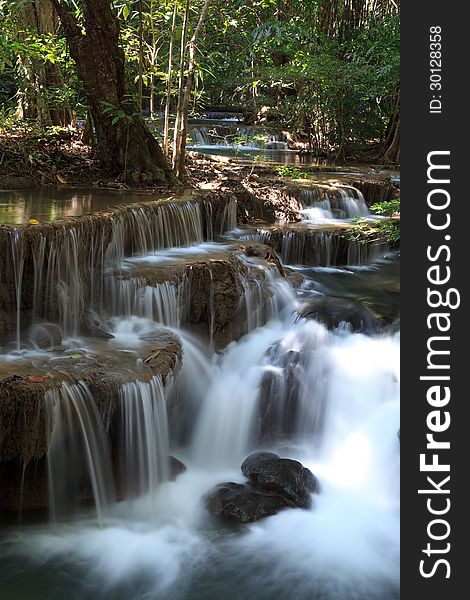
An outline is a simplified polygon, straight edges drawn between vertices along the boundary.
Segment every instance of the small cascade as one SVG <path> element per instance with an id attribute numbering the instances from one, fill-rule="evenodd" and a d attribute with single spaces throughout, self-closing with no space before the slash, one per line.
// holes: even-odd
<path id="1" fill-rule="evenodd" d="M 13 268 L 2 275 L 0 286 L 5 286 L 4 312 L 14 318 L 0 322 L 0 328 L 15 337 L 16 350 L 20 350 L 22 332 L 28 325 L 46 320 L 60 324 L 64 338 L 77 338 L 83 330 L 85 312 L 90 307 L 101 315 L 104 311 L 108 273 L 121 267 L 124 258 L 147 255 L 169 248 L 194 246 L 222 234 L 236 225 L 236 201 L 234 197 L 220 195 L 214 199 L 163 200 L 121 207 L 102 215 L 85 216 L 62 222 L 22 227 L 6 227 L 0 231 L 0 244 L 6 260 Z"/>
<path id="2" fill-rule="evenodd" d="M 82 270 L 80 266 L 81 259 L 78 233 L 76 229 L 68 229 L 60 247 L 53 243 L 49 249 L 46 294 L 46 302 L 48 306 L 54 306 L 55 302 L 58 302 L 62 330 L 66 336 L 77 336 L 84 299 L 83 293 L 85 289 L 84 282 L 82 282 Z"/>
<path id="3" fill-rule="evenodd" d="M 103 422 L 102 414 L 106 415 L 106 410 L 98 406 L 87 385 L 82 381 L 74 384 L 63 382 L 59 388 L 45 392 L 45 401 L 50 438 L 47 458 L 48 464 L 51 520 L 55 521 L 66 516 L 76 508 L 77 499 L 87 500 L 93 498 L 98 520 L 102 524 L 116 495 L 115 488 L 120 489 L 122 498 L 131 498 L 143 494 L 154 493 L 161 482 L 168 480 L 169 474 L 168 466 L 169 446 L 166 401 L 171 385 L 164 387 L 158 377 L 153 377 L 148 381 L 136 381 L 122 384 L 119 401 L 120 425 L 113 421 Z M 111 438 L 116 440 L 110 450 L 107 431 L 117 428 L 121 433 Z M 111 466 L 119 459 L 121 469 Z"/>
<path id="4" fill-rule="evenodd" d="M 105 304 L 108 310 L 101 316 L 114 319 L 135 317 L 151 320 L 167 327 L 178 328 L 189 323 L 206 323 L 211 344 L 220 329 L 225 327 L 237 337 L 263 325 L 272 318 L 277 318 L 284 305 L 291 300 L 290 289 L 286 281 L 280 278 L 275 265 L 268 266 L 264 263 L 237 253 L 220 261 L 190 261 L 176 264 L 169 280 L 150 284 L 145 277 L 111 271 L 106 275 L 105 290 Z"/>
<path id="5" fill-rule="evenodd" d="M 242 124 L 237 119 L 227 118 L 215 120 L 211 119 L 202 119 L 198 121 L 194 121 L 191 126 L 189 136 L 192 141 L 191 147 L 195 149 L 225 149 L 230 148 L 238 150 L 287 150 L 289 145 L 282 134 L 272 134 L 260 127 L 246 125 Z"/>
<path id="6" fill-rule="evenodd" d="M 16 320 L 15 337 L 16 349 L 19 351 L 21 347 L 21 312 L 22 288 L 24 264 L 24 250 L 23 237 L 20 231 L 16 230 L 11 230 L 10 237 L 11 253 L 12 257 L 14 278 L 15 300 L 15 314 Z"/>
<path id="7" fill-rule="evenodd" d="M 329 463 L 332 478 L 338 476 L 335 470 L 345 466 L 334 454 L 343 442 L 352 451 L 357 450 L 356 459 L 365 461 L 361 448 L 354 445 L 359 435 L 363 446 L 379 442 L 370 438 L 371 415 L 393 415 L 393 421 L 387 429 L 387 444 L 396 445 L 397 418 L 399 387 L 399 338 L 373 338 L 362 335 L 351 336 L 343 332 L 329 332 L 318 322 L 301 319 L 292 324 L 287 319 L 282 322 L 274 322 L 252 333 L 225 353 L 206 394 L 193 438 L 194 453 L 202 463 L 233 465 L 255 448 L 288 439 L 307 445 L 310 452 Z M 355 474 L 365 477 L 371 456 L 367 463 L 360 463 L 356 466 L 348 459 L 348 464 Z M 374 473 L 374 477 L 382 478 L 379 467 Z"/>
<path id="8" fill-rule="evenodd" d="M 353 187 L 336 184 L 325 186 L 321 185 L 309 188 L 302 188 L 299 193 L 299 200 L 303 207 L 302 215 L 307 222 L 320 222 L 335 219 L 350 219 L 362 217 L 366 217 L 370 215 L 368 208 L 361 191 Z"/>
<path id="9" fill-rule="evenodd" d="M 258 388 L 263 374 L 259 364 L 264 352 L 266 345 L 275 341 L 277 335 L 270 330 L 258 329 L 249 336 L 250 344 L 245 337 L 240 343 L 229 348 L 220 365 L 212 371 L 209 385 L 203 399 L 203 403 L 194 429 L 191 453 L 197 464 L 214 469 L 227 466 L 236 468 L 246 455 L 246 451 L 253 446 L 255 439 Z"/>
<path id="10" fill-rule="evenodd" d="M 52 521 L 65 516 L 72 508 L 75 501 L 87 487 L 89 482 L 99 522 L 102 523 L 111 502 L 114 498 L 114 491 L 110 453 L 99 412 L 94 399 L 85 383 L 81 382 L 74 384 L 63 382 L 60 388 L 47 391 L 45 395 L 45 402 L 48 415 L 50 434 L 49 449 L 47 454 L 50 492 L 50 509 Z"/>
<path id="11" fill-rule="evenodd" d="M 169 327 L 179 327 L 181 323 L 181 309 L 180 305 L 181 295 L 178 284 L 168 281 L 149 286 L 144 278 L 138 277 L 124 278 L 120 276 L 113 275 L 106 278 L 106 305 L 110 314 L 116 317 L 123 317 L 128 318 L 132 316 L 148 319 Z"/>
<path id="12" fill-rule="evenodd" d="M 121 461 L 123 465 L 123 481 L 122 486 L 125 497 L 129 498 L 146 494 L 156 493 L 158 485 L 169 479 L 169 443 L 166 407 L 166 392 L 159 378 L 153 377 L 149 382 L 135 381 L 122 386 L 122 422 L 123 442 L 121 456 Z"/>
<path id="13" fill-rule="evenodd" d="M 222 235 L 226 232 L 229 232 L 233 230 L 237 227 L 237 205 L 235 201 L 231 201 L 224 206 L 218 225 L 218 235 Z M 212 218 L 210 222 L 213 222 Z M 207 239 L 213 239 L 212 237 Z"/>
<path id="14" fill-rule="evenodd" d="M 292 289 L 286 281 L 280 277 L 277 268 L 241 255 L 238 259 L 244 267 L 248 269 L 249 277 L 245 275 L 243 270 L 239 271 L 239 279 L 243 292 L 244 305 L 246 316 L 246 333 L 250 332 L 265 325 L 269 321 L 278 319 L 296 303 Z"/>
<path id="15" fill-rule="evenodd" d="M 240 238 L 259 242 L 271 246 L 280 256 L 284 265 L 300 265 L 326 267 L 341 266 L 361 266 L 367 264 L 387 251 L 387 244 L 361 244 L 347 238 L 344 230 L 330 229 L 316 229 L 306 227 L 298 228 L 259 229 L 255 234 L 244 234 Z"/>
<path id="16" fill-rule="evenodd" d="M 119 265 L 126 256 L 146 255 L 165 248 L 190 246 L 204 241 L 203 221 L 201 208 L 201 204 L 193 201 L 185 201 L 181 202 L 164 202 L 133 207 L 129 207 L 124 213 L 112 218 L 113 237 L 106 254 L 106 263 Z"/>

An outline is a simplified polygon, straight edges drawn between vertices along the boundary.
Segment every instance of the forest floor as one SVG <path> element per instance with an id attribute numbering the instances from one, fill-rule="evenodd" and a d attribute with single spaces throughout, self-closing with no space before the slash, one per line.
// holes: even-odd
<path id="1" fill-rule="evenodd" d="M 67 185 L 83 187 L 88 187 L 98 185 L 103 182 L 110 183 L 112 178 L 105 176 L 90 146 L 83 143 L 80 132 L 72 129 L 52 128 L 46 132 L 34 127 L 19 127 L 12 130 L 0 131 L 0 187 L 7 189 L 33 188 L 39 186 L 48 186 Z"/>
<path id="2" fill-rule="evenodd" d="M 6 131 L 0 130 L 0 189 L 23 189 L 41 187 L 101 188 L 122 190 L 131 189 L 125 183 L 103 171 L 91 147 L 82 141 L 80 131 L 71 129 L 51 128 L 46 133 L 38 128 L 29 126 Z M 285 190 L 291 178 L 281 176 L 274 165 L 254 163 L 243 163 L 234 158 L 207 155 L 189 152 L 187 163 L 187 181 L 180 187 L 210 189 L 229 189 L 241 193 L 247 189 L 254 191 L 260 197 Z M 360 169 L 362 181 L 372 180 L 377 181 L 377 175 L 372 167 L 364 167 Z M 152 193 L 166 193 L 179 190 L 161 186 L 138 189 Z M 354 185 L 358 173 L 347 178 L 342 181 Z M 383 184 L 388 183 L 387 177 L 383 177 Z M 321 173 L 321 168 L 316 166 L 315 171 Z M 303 171 L 311 170 L 306 166 Z M 333 172 L 330 177 L 335 178 Z"/>

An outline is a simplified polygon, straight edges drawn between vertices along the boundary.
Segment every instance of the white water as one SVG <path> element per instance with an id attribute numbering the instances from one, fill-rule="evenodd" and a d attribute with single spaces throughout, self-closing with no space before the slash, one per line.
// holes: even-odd
<path id="1" fill-rule="evenodd" d="M 299 199 L 303 207 L 301 214 L 303 221 L 307 223 L 318 224 L 323 224 L 340 219 L 342 220 L 363 217 L 370 217 L 369 211 L 361 191 L 350 186 L 344 186 L 337 184 L 323 187 L 321 186 L 302 189 Z"/>
<path id="2" fill-rule="evenodd" d="M 172 450 L 189 468 L 173 482 L 168 480 L 168 393 L 157 380 L 122 385 L 122 417 L 120 437 L 124 452 L 122 502 L 115 501 L 110 452 L 103 435 L 107 425 L 101 421 L 93 399 L 84 384 L 64 385 L 47 396 L 51 411 L 52 450 L 49 456 L 53 490 L 76 475 L 74 454 L 82 452 L 96 507 L 73 520 L 46 527 L 31 527 L 15 534 L 0 548 L 2 554 L 19 556 L 22 568 L 27 568 L 39 582 L 32 593 L 36 600 L 63 600 L 65 589 L 69 598 L 80 600 L 88 597 L 118 600 L 242 600 L 396 600 L 398 596 L 399 498 L 398 482 L 399 464 L 399 336 L 350 334 L 346 328 L 328 332 L 320 323 L 295 318 L 296 298 L 288 285 L 264 265 L 248 259 L 243 265 L 258 277 L 239 280 L 246 294 L 241 309 L 245 314 L 247 335 L 217 356 L 193 336 L 179 329 L 183 286 L 145 286 L 136 279 L 114 280 L 110 346 L 132 351 L 143 345 L 141 336 L 163 323 L 177 330 L 184 343 L 183 367 L 175 383 L 175 408 L 169 420 L 185 443 Z M 244 528 L 230 527 L 205 512 L 201 499 L 214 485 L 224 481 L 244 481 L 239 468 L 247 453 L 264 446 L 282 455 L 298 459 L 318 476 L 322 488 L 310 510 L 289 510 Z M 260 392 L 265 376 L 273 374 L 272 398 L 277 437 L 266 439 L 260 416 Z M 78 421 L 76 449 L 64 447 L 65 429 Z M 172 252 L 160 252 L 150 260 L 160 261 Z M 291 400 L 296 399 L 294 415 Z"/>
<path id="3" fill-rule="evenodd" d="M 139 384 L 127 388 L 126 422 L 134 437 L 128 468 L 145 471 L 146 491 L 140 498 L 110 506 L 100 528 L 94 519 L 82 519 L 56 528 L 29 530 L 9 542 L 35 569 L 50 564 L 66 572 L 73 567 L 96 592 L 94 597 L 143 599 L 180 598 L 233 598 L 334 599 L 354 600 L 396 598 L 399 573 L 398 471 L 399 467 L 398 414 L 399 338 L 330 332 L 318 323 L 301 320 L 294 323 L 288 310 L 282 316 L 230 346 L 215 366 L 213 358 L 190 338 L 185 336 L 185 365 L 180 382 L 188 403 L 196 404 L 197 414 L 191 443 L 179 455 L 190 468 L 174 482 L 159 483 L 159 467 L 149 465 L 147 458 L 165 452 L 152 437 L 152 430 L 163 431 L 156 423 L 164 415 Z M 243 481 L 238 465 L 256 445 L 258 391 L 263 374 L 270 368 L 282 372 L 282 357 L 293 352 L 301 352 L 301 387 L 297 435 L 271 444 L 274 451 L 298 459 L 318 476 L 322 486 L 311 510 L 288 510 L 248 527 L 234 535 L 220 530 L 201 505 L 201 496 L 220 481 Z M 207 590 L 201 583 L 201 577 L 212 582 Z M 199 380 L 201 389 L 190 387 Z"/>

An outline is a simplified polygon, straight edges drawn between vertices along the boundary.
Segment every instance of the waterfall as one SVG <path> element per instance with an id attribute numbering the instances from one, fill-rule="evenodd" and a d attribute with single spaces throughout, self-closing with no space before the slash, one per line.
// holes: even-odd
<path id="1" fill-rule="evenodd" d="M 388 247 L 385 243 L 363 244 L 347 238 L 345 229 L 326 229 L 292 228 L 287 227 L 283 228 L 258 229 L 255 234 L 242 234 L 240 238 L 259 242 L 270 246 L 280 254 L 283 263 L 287 265 L 301 265 L 325 267 L 349 266 L 363 266 L 387 252 Z"/>
<path id="2" fill-rule="evenodd" d="M 271 150 L 288 150 L 288 144 L 283 134 L 273 134 L 262 128 L 257 126 L 251 126 L 240 123 L 238 119 L 231 118 L 227 119 L 205 119 L 191 123 L 189 136 L 192 142 L 191 148 L 197 149 L 224 149 L 231 148 L 237 150 L 254 150 L 258 151 Z"/>
<path id="3" fill-rule="evenodd" d="M 119 264 L 125 256 L 145 255 L 165 248 L 190 246 L 204 241 L 203 220 L 200 202 L 189 201 L 166 202 L 138 207 L 131 207 L 124 213 L 119 215 L 112 220 L 113 237 L 106 254 L 106 264 Z"/>
<path id="4" fill-rule="evenodd" d="M 113 274 L 106 278 L 106 294 L 108 310 L 113 316 L 129 318 L 135 316 L 151 320 L 166 326 L 179 327 L 181 323 L 181 306 L 180 302 L 181 294 L 178 284 L 171 281 L 167 281 L 150 286 L 146 283 L 145 279 L 137 277 L 124 278 Z"/>
<path id="5" fill-rule="evenodd" d="M 171 200 L 123 207 L 97 217 L 12 230 L 6 237 L 9 256 L 9 309 L 14 308 L 17 349 L 29 315 L 42 327 L 46 318 L 67 337 L 60 346 L 5 358 L 7 366 L 18 367 L 18 376 L 6 380 L 6 420 L 17 443 L 16 424 L 38 422 L 36 440 L 25 438 L 29 453 L 12 454 L 23 501 L 30 494 L 30 471 L 47 461 L 51 519 L 56 526 L 30 525 L 0 543 L 7 595 L 21 596 L 25 570 L 32 573 L 33 596 L 52 598 L 66 588 L 75 597 L 170 598 L 218 598 L 226 592 L 237 598 L 288 598 L 338 600 L 397 598 L 399 428 L 399 336 L 385 329 L 368 335 L 353 332 L 347 307 L 343 319 L 329 329 L 301 308 L 323 296 L 333 304 L 355 294 L 349 305 L 368 306 L 356 290 L 358 269 L 342 270 L 340 277 L 355 280 L 350 288 L 324 267 L 366 263 L 384 247 L 361 246 L 343 235 L 349 224 L 337 222 L 365 213 L 362 194 L 349 187 L 320 186 L 303 192 L 302 206 L 311 223 L 248 230 L 239 237 L 270 245 L 285 264 L 314 266 L 301 270 L 300 289 L 294 290 L 287 278 L 293 272 L 256 245 L 230 243 L 218 237 L 237 226 L 237 207 L 233 199 L 217 201 Z M 319 478 L 321 490 L 310 509 L 288 509 L 240 529 L 206 514 L 203 499 L 216 483 L 245 481 L 239 466 L 251 451 L 268 450 L 301 462 Z M 165 379 L 153 366 L 178 334 L 183 348 Z M 111 337 L 81 336 L 86 311 L 94 311 Z M 170 454 L 184 463 L 175 479 Z M 333 220 L 333 226 L 317 226 L 313 220 Z M 372 287 L 380 287 L 382 281 L 375 270 Z M 21 402 L 10 407 L 10 389 Z"/>
<path id="6" fill-rule="evenodd" d="M 301 188 L 299 195 L 299 200 L 303 207 L 301 214 L 306 222 L 319 223 L 336 219 L 350 219 L 370 216 L 368 208 L 361 191 L 351 186 L 347 186 L 336 184 L 332 184 L 327 186 L 321 185 L 309 188 Z"/>
<path id="7" fill-rule="evenodd" d="M 18 352 L 21 347 L 21 309 L 22 287 L 24 264 L 24 251 L 23 238 L 21 234 L 18 230 L 12 230 L 10 237 L 11 251 L 13 266 L 15 293 L 15 297 L 16 311 L 15 315 L 16 319 L 16 348 Z"/>
<path id="8" fill-rule="evenodd" d="M 85 382 L 71 383 L 63 382 L 59 388 L 45 392 L 48 426 L 50 434 L 48 459 L 51 519 L 56 520 L 65 516 L 72 510 L 77 498 L 87 494 L 88 481 L 100 525 L 109 514 L 111 502 L 116 498 L 115 489 L 120 489 L 122 497 L 127 498 L 156 492 L 158 485 L 169 478 L 168 460 L 169 447 L 166 405 L 168 391 L 157 377 L 153 377 L 148 381 L 135 381 L 121 385 L 120 395 L 121 433 L 112 452 L 121 458 L 121 472 L 113 468 L 107 432 L 113 423 L 103 423 L 97 403 Z"/>
<path id="9" fill-rule="evenodd" d="M 123 385 L 121 393 L 123 406 L 122 412 L 123 450 L 122 454 L 123 470 L 123 488 L 127 497 L 156 493 L 159 484 L 169 479 L 169 467 L 168 463 L 169 449 L 168 429 L 166 407 L 166 394 L 162 384 L 158 378 L 154 377 L 148 382 L 136 381 Z"/>
<path id="10" fill-rule="evenodd" d="M 76 338 L 82 333 L 85 313 L 89 307 L 102 316 L 105 309 L 104 294 L 109 272 L 121 268 L 124 258 L 149 255 L 168 248 L 194 246 L 234 228 L 236 224 L 236 200 L 232 197 L 223 197 L 222 193 L 220 201 L 214 203 L 209 199 L 165 200 L 121 207 L 103 215 L 84 216 L 77 220 L 15 228 L 5 228 L 6 236 L 2 236 L 0 243 L 5 243 L 6 260 L 11 261 L 14 282 L 10 287 L 7 310 L 14 314 L 14 328 L 8 323 L 0 325 L 14 332 L 16 349 L 20 350 L 22 330 L 28 325 L 46 320 L 60 324 L 64 338 Z"/>
<path id="11" fill-rule="evenodd" d="M 378 481 L 378 493 L 384 493 L 389 486 L 384 470 L 388 454 L 382 458 L 377 454 L 383 444 L 395 453 L 397 447 L 399 380 L 399 338 L 375 337 L 329 332 L 319 323 L 302 319 L 294 323 L 286 318 L 283 322 L 275 321 L 252 333 L 226 352 L 213 376 L 205 397 L 194 433 L 193 444 L 195 458 L 205 466 L 238 465 L 241 458 L 260 445 L 288 441 L 300 444 L 325 473 L 328 480 L 340 480 L 341 485 L 358 485 L 369 477 Z"/>
<path id="12" fill-rule="evenodd" d="M 48 455 L 48 464 L 51 516 L 53 520 L 63 516 L 63 510 L 68 511 L 89 479 L 99 523 L 103 523 L 103 519 L 106 515 L 111 501 L 114 497 L 114 491 L 110 452 L 96 403 L 84 381 L 73 384 L 63 382 L 60 388 L 47 391 L 45 395 L 45 402 L 48 413 L 50 436 Z"/>

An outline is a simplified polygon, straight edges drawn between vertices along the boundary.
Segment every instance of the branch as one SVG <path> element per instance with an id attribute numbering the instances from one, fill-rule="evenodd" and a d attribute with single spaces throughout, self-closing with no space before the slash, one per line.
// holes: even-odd
<path id="1" fill-rule="evenodd" d="M 65 7 L 60 0 L 50 0 L 53 7 L 57 13 L 65 29 L 70 35 L 74 36 L 83 35 L 76 19 Z"/>
<path id="2" fill-rule="evenodd" d="M 195 30 L 194 31 L 190 44 L 195 45 L 196 41 L 200 34 L 203 25 L 206 19 L 211 1 L 212 0 L 205 0 L 205 3 Z"/>

